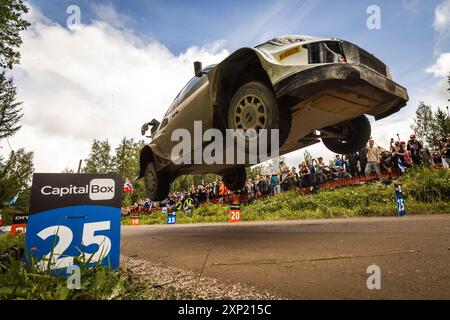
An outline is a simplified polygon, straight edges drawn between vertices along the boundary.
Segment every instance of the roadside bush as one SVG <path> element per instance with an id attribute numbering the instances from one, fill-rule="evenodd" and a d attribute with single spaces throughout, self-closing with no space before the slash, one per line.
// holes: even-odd
<path id="1" fill-rule="evenodd" d="M 450 201 L 450 170 L 437 170 L 425 167 L 419 167 L 411 170 L 399 180 L 403 183 L 403 190 L 411 195 L 415 200 L 423 202 L 444 201 Z"/>

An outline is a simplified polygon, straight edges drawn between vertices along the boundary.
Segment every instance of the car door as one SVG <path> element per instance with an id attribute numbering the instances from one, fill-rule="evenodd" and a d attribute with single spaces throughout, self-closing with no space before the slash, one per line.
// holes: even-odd
<path id="1" fill-rule="evenodd" d="M 205 130 L 212 127 L 212 108 L 210 105 L 209 83 L 208 81 L 207 72 L 206 72 L 200 77 L 193 77 L 181 91 L 178 96 L 176 105 L 167 117 L 168 119 L 166 126 L 164 129 L 169 139 L 168 146 L 170 146 L 169 157 L 173 147 L 179 143 L 179 141 L 172 141 L 171 136 L 173 131 L 180 128 L 185 129 L 190 133 L 191 143 L 191 152 L 193 152 L 195 136 L 197 133 L 197 141 L 202 141 L 203 133 Z M 202 129 L 200 132 L 194 133 L 194 121 L 200 121 Z M 197 147 L 201 147 L 201 143 Z"/>

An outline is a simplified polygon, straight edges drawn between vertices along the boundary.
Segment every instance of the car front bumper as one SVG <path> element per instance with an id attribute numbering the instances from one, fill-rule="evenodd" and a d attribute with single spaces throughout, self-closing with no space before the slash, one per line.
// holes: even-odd
<path id="1" fill-rule="evenodd" d="M 287 76 L 275 84 L 274 87 L 277 98 L 285 96 L 297 97 L 301 100 L 306 100 L 313 96 L 317 96 L 324 92 L 329 92 L 334 90 L 342 93 L 346 92 L 346 97 L 342 99 L 349 99 L 349 102 L 362 105 L 361 113 L 372 115 L 379 120 L 399 111 L 403 107 L 404 107 L 409 99 L 406 89 L 379 73 L 362 64 L 346 63 L 337 63 L 335 64 L 324 64 L 312 67 Z"/>

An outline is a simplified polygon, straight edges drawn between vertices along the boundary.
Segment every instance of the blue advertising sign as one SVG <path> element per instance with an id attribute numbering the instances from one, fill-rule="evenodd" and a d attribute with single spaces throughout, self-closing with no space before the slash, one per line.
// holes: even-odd
<path id="1" fill-rule="evenodd" d="M 34 174 L 30 202 L 30 212 L 25 244 L 27 252 L 37 260 L 39 269 L 62 270 L 78 262 L 87 263 L 91 266 L 100 263 L 115 269 L 119 267 L 120 246 L 121 192 L 121 178 L 117 174 Z"/>
<path id="2" fill-rule="evenodd" d="M 395 191 L 395 196 L 397 208 L 397 212 L 398 216 L 403 216 L 407 214 L 403 197 L 401 185 L 396 184 L 394 185 Z"/>
<path id="3" fill-rule="evenodd" d="M 167 224 L 176 224 L 176 213 L 168 213 L 167 216 Z"/>

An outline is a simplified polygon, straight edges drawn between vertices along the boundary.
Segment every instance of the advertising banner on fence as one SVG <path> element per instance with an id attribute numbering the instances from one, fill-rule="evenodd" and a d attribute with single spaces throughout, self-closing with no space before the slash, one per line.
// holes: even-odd
<path id="1" fill-rule="evenodd" d="M 52 174 L 36 173 L 33 177 L 26 241 L 26 250 L 39 261 L 39 268 L 63 269 L 74 264 L 76 260 L 87 262 L 91 265 L 99 263 L 110 266 L 114 269 L 119 267 L 120 242 L 121 196 L 122 187 L 120 175 L 114 174 Z"/>
<path id="2" fill-rule="evenodd" d="M 11 231 L 10 232 L 12 236 L 19 234 L 28 232 L 27 231 L 28 215 L 19 214 L 15 214 L 17 215 L 14 215 L 11 227 Z"/>

